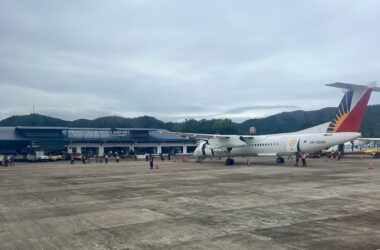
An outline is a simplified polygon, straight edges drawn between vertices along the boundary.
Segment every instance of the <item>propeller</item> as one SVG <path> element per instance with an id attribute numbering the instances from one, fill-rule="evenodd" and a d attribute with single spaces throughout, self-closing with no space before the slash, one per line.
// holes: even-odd
<path id="1" fill-rule="evenodd" d="M 205 159 L 206 158 L 206 154 L 205 150 L 207 145 L 209 145 L 208 142 L 208 140 L 204 140 L 204 142 L 202 146 L 202 159 Z"/>

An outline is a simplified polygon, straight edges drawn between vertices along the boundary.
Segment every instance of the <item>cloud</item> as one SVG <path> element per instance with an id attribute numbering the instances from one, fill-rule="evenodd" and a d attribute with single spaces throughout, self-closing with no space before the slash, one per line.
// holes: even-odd
<path id="1" fill-rule="evenodd" d="M 317 109 L 329 106 L 337 106 L 341 96 L 339 91 L 327 88 L 324 84 L 338 81 L 358 83 L 364 83 L 379 79 L 380 57 L 379 43 L 380 1 L 369 0 L 364 3 L 355 1 L 294 1 L 290 2 L 266 1 L 237 1 L 231 2 L 209 1 L 146 1 L 140 0 L 107 2 L 96 0 L 87 0 L 78 2 L 37 0 L 32 2 L 24 0 L 18 1 L 4 0 L 0 13 L 0 92 L 13 94 L 0 99 L 1 116 L 29 113 L 33 104 L 42 112 L 67 119 L 92 118 L 97 115 L 113 115 L 134 116 L 147 114 L 163 119 L 183 119 L 191 117 L 225 117 L 238 120 L 294 109 Z M 376 99 L 372 98 L 371 103 L 376 103 Z"/>
<path id="2" fill-rule="evenodd" d="M 238 107 L 225 111 L 224 114 L 238 114 L 243 113 L 247 111 L 264 110 L 269 110 L 288 109 L 299 109 L 300 107 L 292 105 L 276 105 L 272 106 L 252 106 Z"/>

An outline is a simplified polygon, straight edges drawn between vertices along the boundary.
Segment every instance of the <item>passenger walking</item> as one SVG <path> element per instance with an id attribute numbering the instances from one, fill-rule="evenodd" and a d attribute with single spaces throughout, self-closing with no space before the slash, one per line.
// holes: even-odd
<path id="1" fill-rule="evenodd" d="M 150 154 L 149 157 L 150 169 L 153 169 L 154 158 L 152 154 Z"/>
<path id="2" fill-rule="evenodd" d="M 73 165 L 74 165 L 75 161 L 74 156 L 75 155 L 71 154 L 70 159 L 70 164 Z"/>
<path id="3" fill-rule="evenodd" d="M 105 154 L 104 159 L 105 157 L 105 163 L 108 164 L 108 154 Z"/>
<path id="4" fill-rule="evenodd" d="M 6 155 L 4 158 L 5 162 L 5 167 L 9 167 L 9 156 Z"/>
<path id="5" fill-rule="evenodd" d="M 305 152 L 304 151 L 301 155 L 301 159 L 302 161 L 303 167 L 306 167 L 306 158 L 307 156 Z"/>
<path id="6" fill-rule="evenodd" d="M 119 162 L 120 160 L 120 158 L 118 154 L 116 157 L 116 162 Z"/>
<path id="7" fill-rule="evenodd" d="M 297 152 L 296 155 L 296 164 L 295 162 L 294 166 L 298 167 L 298 164 L 300 160 L 300 153 Z"/>
<path id="8" fill-rule="evenodd" d="M 295 166 L 298 166 L 299 165 L 299 161 L 300 157 L 299 152 L 297 152 L 295 158 L 296 156 L 296 161 Z"/>
<path id="9" fill-rule="evenodd" d="M 10 167 L 14 166 L 14 158 L 12 154 L 10 157 L 9 155 L 9 161 Z"/>

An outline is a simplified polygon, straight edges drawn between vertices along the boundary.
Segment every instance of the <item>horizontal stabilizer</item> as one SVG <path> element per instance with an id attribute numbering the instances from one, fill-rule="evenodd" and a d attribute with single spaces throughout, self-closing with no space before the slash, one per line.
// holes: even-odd
<path id="1" fill-rule="evenodd" d="M 373 90 L 371 91 L 380 92 L 380 87 L 377 87 L 375 80 L 374 82 L 369 83 L 365 85 L 352 84 L 348 83 L 336 82 L 337 83 L 326 84 L 326 86 L 334 87 L 343 89 L 352 90 L 362 90 L 370 88 Z"/>
<path id="2" fill-rule="evenodd" d="M 353 84 L 347 83 L 337 82 L 326 85 L 329 86 L 344 89 L 345 93 L 343 98 L 326 132 L 359 132 L 363 121 L 369 99 L 373 91 L 380 92 L 380 88 L 376 86 L 376 82 L 372 82 L 366 85 Z"/>

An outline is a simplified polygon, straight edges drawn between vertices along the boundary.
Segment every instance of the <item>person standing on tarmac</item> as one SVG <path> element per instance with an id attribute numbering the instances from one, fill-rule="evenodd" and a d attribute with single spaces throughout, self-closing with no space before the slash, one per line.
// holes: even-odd
<path id="1" fill-rule="evenodd" d="M 301 157 L 302 163 L 304 168 L 305 166 L 306 168 L 306 158 L 307 156 L 305 152 L 302 152 Z"/>
<path id="2" fill-rule="evenodd" d="M 105 154 L 104 159 L 105 157 L 105 163 L 108 164 L 108 154 Z"/>
<path id="3" fill-rule="evenodd" d="M 149 157 L 150 169 L 153 169 L 154 158 L 152 154 L 150 154 Z"/>
<path id="4" fill-rule="evenodd" d="M 74 156 L 75 155 L 71 154 L 70 159 L 70 164 L 73 165 L 74 165 L 75 161 Z"/>
<path id="5" fill-rule="evenodd" d="M 295 166 L 298 166 L 299 165 L 299 161 L 300 157 L 299 152 L 297 152 L 295 158 L 296 156 L 296 161 Z"/>

